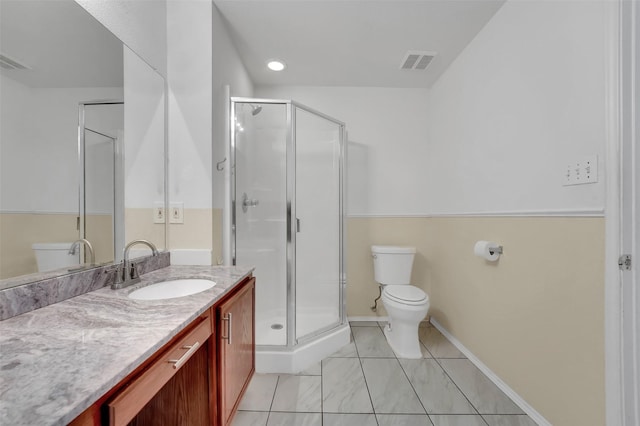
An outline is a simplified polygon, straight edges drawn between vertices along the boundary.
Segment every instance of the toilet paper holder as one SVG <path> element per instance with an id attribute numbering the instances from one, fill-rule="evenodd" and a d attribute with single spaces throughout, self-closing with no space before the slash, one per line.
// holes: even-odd
<path id="1" fill-rule="evenodd" d="M 499 254 L 503 254 L 503 247 L 504 246 L 500 245 L 494 248 L 490 248 L 489 251 L 492 256 L 496 251 Z"/>
<path id="2" fill-rule="evenodd" d="M 495 242 L 491 241 L 480 240 L 475 243 L 473 251 L 475 255 L 486 260 L 490 262 L 496 262 L 503 253 L 503 246 Z"/>

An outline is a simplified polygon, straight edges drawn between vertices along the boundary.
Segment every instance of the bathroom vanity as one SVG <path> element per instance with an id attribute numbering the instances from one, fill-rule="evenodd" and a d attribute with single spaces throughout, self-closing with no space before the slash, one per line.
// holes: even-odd
<path id="1" fill-rule="evenodd" d="M 254 304 L 255 300 L 255 279 L 250 268 L 196 267 L 178 267 L 172 266 L 143 275 L 142 283 L 131 288 L 116 291 L 106 288 L 0 322 L 1 370 L 0 391 L 3 395 L 0 405 L 0 416 L 10 424 L 133 425 L 228 425 L 255 370 Z M 177 278 L 202 278 L 217 281 L 213 288 L 190 296 L 156 301 L 135 301 L 127 295 L 141 286 Z"/>

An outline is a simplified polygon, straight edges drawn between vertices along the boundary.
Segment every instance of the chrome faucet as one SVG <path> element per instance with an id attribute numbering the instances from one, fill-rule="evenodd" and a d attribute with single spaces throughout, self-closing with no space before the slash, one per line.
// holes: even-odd
<path id="1" fill-rule="evenodd" d="M 146 240 L 134 240 L 126 245 L 124 249 L 123 259 L 122 263 L 118 266 L 114 283 L 111 287 L 113 289 L 120 289 L 140 282 L 140 278 L 136 266 L 134 262 L 129 261 L 129 251 L 131 247 L 137 244 L 143 244 L 149 247 L 152 251 L 153 256 L 158 256 L 158 251 L 154 244 Z"/>
<path id="2" fill-rule="evenodd" d="M 76 253 L 76 249 L 79 248 L 80 244 L 84 244 L 89 252 L 90 256 L 90 266 L 94 266 L 95 264 L 95 256 L 93 248 L 91 244 L 88 240 L 83 238 L 84 239 L 79 239 L 72 243 L 68 252 L 69 255 L 75 255 Z"/>

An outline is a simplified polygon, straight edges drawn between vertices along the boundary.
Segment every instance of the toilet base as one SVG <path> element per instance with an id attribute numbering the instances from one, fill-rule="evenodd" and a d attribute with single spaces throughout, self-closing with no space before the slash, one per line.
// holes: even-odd
<path id="1" fill-rule="evenodd" d="M 398 322 L 394 324 L 390 322 L 384 329 L 384 333 L 387 341 L 398 358 L 411 359 L 420 359 L 423 357 L 422 352 L 422 348 L 419 341 L 418 332 L 419 322 L 414 324 Z"/>

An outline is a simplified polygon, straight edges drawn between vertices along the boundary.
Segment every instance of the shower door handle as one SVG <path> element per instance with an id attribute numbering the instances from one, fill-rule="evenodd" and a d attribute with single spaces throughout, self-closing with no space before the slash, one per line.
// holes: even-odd
<path id="1" fill-rule="evenodd" d="M 296 218 L 296 232 L 299 233 L 301 229 L 300 223 L 301 223 L 299 218 Z"/>
<path id="2" fill-rule="evenodd" d="M 258 205 L 259 204 L 259 200 L 255 199 L 249 199 L 246 193 L 243 193 L 242 200 L 242 209 L 244 213 L 246 213 L 248 209 L 248 207 L 254 207 Z"/>

